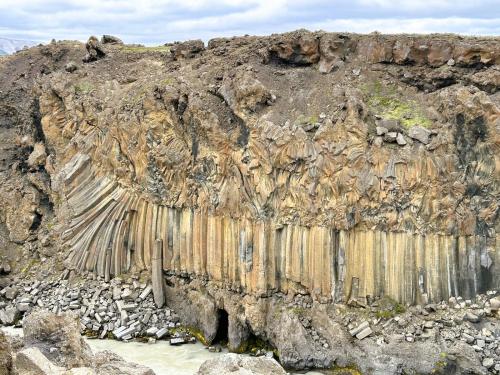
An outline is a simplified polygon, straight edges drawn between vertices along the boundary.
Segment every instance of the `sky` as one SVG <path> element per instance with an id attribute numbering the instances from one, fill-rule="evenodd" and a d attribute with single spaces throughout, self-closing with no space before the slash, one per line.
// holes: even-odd
<path id="1" fill-rule="evenodd" d="M 500 0 L 275 0 L 71 0 L 0 0 L 0 37 L 41 42 L 46 42 L 52 39 L 68 39 L 85 41 L 90 35 L 112 34 L 118 36 L 127 43 L 139 43 L 147 45 L 157 45 L 169 42 L 193 39 L 209 40 L 214 37 L 250 34 L 259 35 L 290 31 L 301 28 L 330 31 L 368 33 L 375 31 L 386 33 L 422 33 L 441 32 L 471 35 L 500 35 Z"/>

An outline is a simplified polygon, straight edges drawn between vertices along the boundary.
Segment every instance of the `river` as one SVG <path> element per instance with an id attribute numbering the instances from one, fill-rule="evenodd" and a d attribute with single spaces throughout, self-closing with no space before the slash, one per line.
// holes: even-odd
<path id="1" fill-rule="evenodd" d="M 202 344 L 198 343 L 179 346 L 171 346 L 168 342 L 160 340 L 153 344 L 134 342 L 125 342 L 113 340 L 85 339 L 93 351 L 109 350 L 119 355 L 128 361 L 134 362 L 151 368 L 158 375 L 194 375 L 204 360 L 215 358 L 221 354 L 208 351 Z M 10 335 L 22 335 L 22 328 L 2 327 L 1 329 Z M 323 375 L 317 372 L 307 372 L 307 375 Z"/>

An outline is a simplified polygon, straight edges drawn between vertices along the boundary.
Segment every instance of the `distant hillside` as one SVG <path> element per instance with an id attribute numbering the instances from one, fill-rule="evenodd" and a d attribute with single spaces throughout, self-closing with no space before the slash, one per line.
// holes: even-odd
<path id="1" fill-rule="evenodd" d="M 25 47 L 30 47 L 37 44 L 39 42 L 25 40 L 21 40 L 5 38 L 0 37 L 0 55 L 11 54 L 24 48 Z"/>

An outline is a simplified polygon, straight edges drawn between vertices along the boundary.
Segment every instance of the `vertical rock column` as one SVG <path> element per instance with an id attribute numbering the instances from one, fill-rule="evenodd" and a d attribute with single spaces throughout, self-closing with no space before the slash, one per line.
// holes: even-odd
<path id="1" fill-rule="evenodd" d="M 152 284 L 154 300 L 158 308 L 162 307 L 165 301 L 165 296 L 163 288 L 163 276 L 162 255 L 163 241 L 160 239 L 156 239 L 152 257 L 151 265 L 152 273 Z"/>

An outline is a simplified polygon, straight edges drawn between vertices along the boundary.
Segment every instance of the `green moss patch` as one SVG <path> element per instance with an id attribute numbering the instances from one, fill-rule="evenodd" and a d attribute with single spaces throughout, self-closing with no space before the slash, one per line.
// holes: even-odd
<path id="1" fill-rule="evenodd" d="M 95 89 L 94 87 L 91 83 L 86 81 L 81 81 L 83 82 L 78 82 L 78 83 L 74 85 L 75 93 L 82 94 L 84 94 L 89 93 Z"/>
<path id="2" fill-rule="evenodd" d="M 375 314 L 378 318 L 388 319 L 392 318 L 397 315 L 404 313 L 406 310 L 404 306 L 391 298 L 386 296 L 379 300 L 378 303 L 379 307 Z"/>
<path id="3" fill-rule="evenodd" d="M 335 366 L 334 368 L 330 369 L 327 373 L 327 374 L 332 375 L 362 375 L 362 374 L 356 366 L 349 366 L 345 367 Z"/>
<path id="4" fill-rule="evenodd" d="M 426 128 L 431 126 L 432 122 L 426 115 L 423 108 L 416 101 L 411 99 L 401 98 L 397 91 L 395 86 L 391 85 L 386 86 L 377 81 L 375 81 L 362 87 L 362 91 L 366 96 L 366 102 L 371 111 L 375 114 L 387 119 L 399 120 L 401 124 L 407 128 L 411 128 L 412 126 L 419 125 Z"/>

